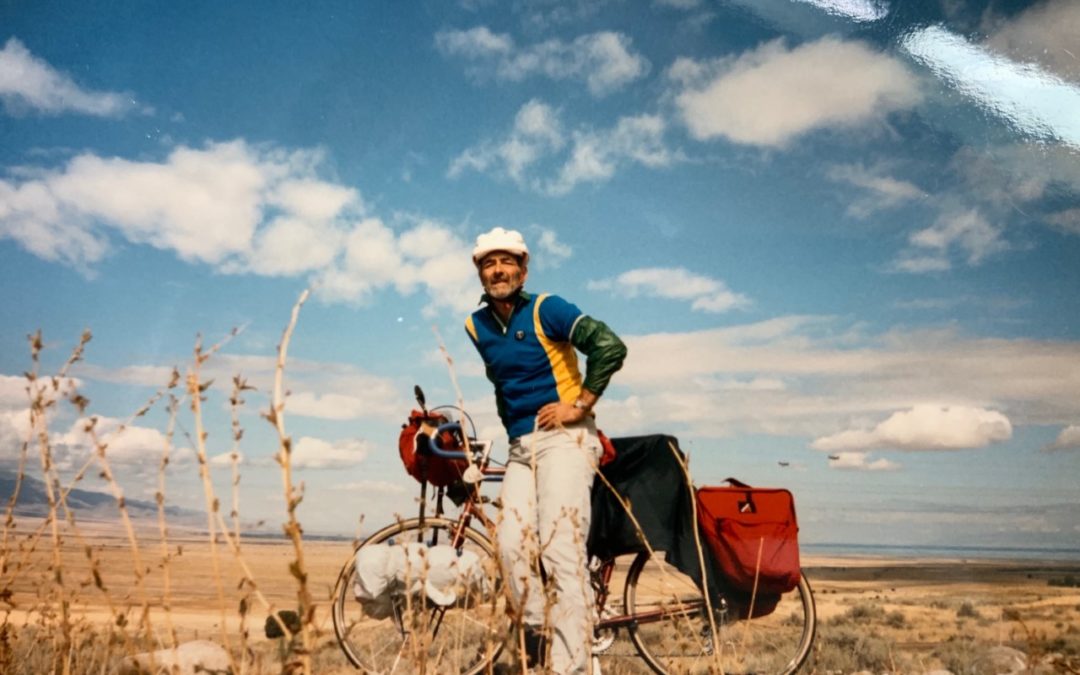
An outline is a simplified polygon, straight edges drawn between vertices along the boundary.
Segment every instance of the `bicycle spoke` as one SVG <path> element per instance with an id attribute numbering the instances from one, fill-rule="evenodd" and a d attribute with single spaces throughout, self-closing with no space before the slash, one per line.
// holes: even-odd
<path id="1" fill-rule="evenodd" d="M 390 606 L 371 599 L 367 608 L 353 597 L 353 586 L 357 576 L 351 559 L 343 569 L 335 591 L 333 614 L 335 632 L 346 655 L 361 671 L 372 673 L 459 672 L 477 674 L 501 651 L 501 640 L 508 631 L 510 620 L 497 579 L 484 579 L 474 587 L 471 581 L 456 589 L 458 596 L 452 604 L 438 605 L 426 596 L 426 562 L 410 567 L 399 583 L 400 593 Z M 457 524 L 444 519 L 430 518 L 422 522 L 413 519 L 371 535 L 361 546 L 416 546 L 417 536 L 425 543 L 435 540 L 446 546 Z M 470 530 L 458 552 L 469 551 L 476 556 L 484 573 L 498 569 L 490 543 L 479 533 Z"/>
<path id="2" fill-rule="evenodd" d="M 703 599 L 691 580 L 662 562 L 638 558 L 631 569 L 626 588 L 627 605 L 632 613 L 643 617 L 630 628 L 631 638 L 656 673 L 791 673 L 799 667 L 808 654 L 815 624 L 812 597 L 804 580 L 796 591 L 777 598 L 761 597 L 752 620 L 743 620 L 748 611 L 733 602 L 713 608 L 713 621 L 709 621 Z M 696 595 L 694 603 L 687 601 Z"/>

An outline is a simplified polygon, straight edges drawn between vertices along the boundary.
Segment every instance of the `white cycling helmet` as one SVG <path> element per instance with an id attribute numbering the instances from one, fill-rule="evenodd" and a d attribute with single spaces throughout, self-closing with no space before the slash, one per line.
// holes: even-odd
<path id="1" fill-rule="evenodd" d="M 507 230 L 501 227 L 495 227 L 490 231 L 478 236 L 473 250 L 472 257 L 474 264 L 478 265 L 481 259 L 490 253 L 496 251 L 505 251 L 521 258 L 523 264 L 527 264 L 529 257 L 529 252 L 521 233 L 515 230 Z"/>

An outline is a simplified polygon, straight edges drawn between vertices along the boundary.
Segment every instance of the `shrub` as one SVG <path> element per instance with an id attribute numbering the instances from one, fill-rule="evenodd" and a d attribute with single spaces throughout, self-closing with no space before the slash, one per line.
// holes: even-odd
<path id="1" fill-rule="evenodd" d="M 964 601 L 957 610 L 956 614 L 958 618 L 981 618 L 981 615 L 974 605 L 968 601 Z"/>
<path id="2" fill-rule="evenodd" d="M 972 665 L 977 657 L 978 646 L 973 639 L 955 636 L 940 644 L 932 652 L 934 656 L 940 660 L 943 667 L 957 675 L 973 675 Z"/>
<path id="3" fill-rule="evenodd" d="M 886 615 L 885 620 L 886 625 L 893 628 L 902 628 L 906 626 L 906 618 L 902 611 L 894 610 Z"/>
<path id="4" fill-rule="evenodd" d="M 817 670 L 849 672 L 861 670 L 870 670 L 880 672 L 892 668 L 893 643 L 872 633 L 846 627 L 834 627 L 818 635 L 818 653 L 815 663 Z"/>
<path id="5" fill-rule="evenodd" d="M 879 619 L 885 616 L 885 610 L 877 604 L 865 603 L 860 603 L 851 607 L 844 615 L 845 618 L 858 622 L 866 622 Z"/>

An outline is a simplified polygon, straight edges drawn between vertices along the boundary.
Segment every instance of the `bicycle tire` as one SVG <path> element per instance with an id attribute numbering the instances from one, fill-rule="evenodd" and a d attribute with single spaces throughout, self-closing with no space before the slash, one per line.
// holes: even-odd
<path id="1" fill-rule="evenodd" d="M 413 541 L 448 543 L 459 523 L 443 518 L 417 518 L 390 525 L 369 536 L 356 547 L 339 574 L 333 594 L 332 619 L 337 640 L 350 664 L 367 673 L 398 673 L 453 672 L 472 675 L 482 672 L 498 657 L 508 634 L 511 618 L 507 611 L 493 546 L 486 536 L 470 528 L 464 530 L 464 540 L 459 550 L 471 550 L 477 554 L 488 581 L 482 590 L 474 588 L 459 597 L 459 601 L 445 608 L 433 604 L 422 592 L 400 593 L 395 615 L 376 617 L 370 616 L 354 595 L 356 572 L 354 561 L 362 548 L 379 544 L 395 545 Z"/>
<path id="2" fill-rule="evenodd" d="M 640 552 L 633 562 L 627 576 L 624 592 L 624 604 L 630 616 L 643 616 L 661 609 L 671 613 L 658 620 L 634 622 L 629 625 L 629 634 L 639 654 L 657 675 L 722 672 L 730 675 L 734 673 L 754 673 L 774 675 L 790 675 L 803 666 L 811 652 L 816 630 L 816 608 L 808 580 L 802 574 L 797 589 L 782 596 L 775 610 L 765 616 L 745 620 L 733 619 L 734 608 L 714 607 L 716 637 L 714 641 L 701 591 L 694 582 L 663 561 Z M 671 612 L 671 607 L 689 607 L 688 612 Z M 713 647 L 714 643 L 722 646 L 718 653 Z"/>

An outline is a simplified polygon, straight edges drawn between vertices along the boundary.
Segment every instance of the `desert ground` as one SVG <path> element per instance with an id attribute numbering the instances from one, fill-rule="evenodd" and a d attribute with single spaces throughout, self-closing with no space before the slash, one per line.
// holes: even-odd
<path id="1" fill-rule="evenodd" d="M 5 543 L 3 566 L 3 631 L 0 654 L 4 672 L 38 672 L 33 662 L 19 656 L 28 641 L 53 641 L 66 602 L 74 635 L 106 636 L 124 648 L 90 655 L 94 672 L 110 672 L 124 651 L 168 645 L 173 630 L 178 640 L 209 639 L 249 653 L 247 672 L 282 672 L 282 643 L 264 636 L 264 623 L 270 612 L 255 590 L 276 610 L 296 608 L 298 583 L 289 566 L 296 559 L 293 545 L 285 539 L 242 537 L 241 556 L 256 585 L 244 584 L 245 570 L 225 542 L 216 543 L 216 557 L 206 536 L 193 532 L 171 532 L 164 550 L 154 528 L 140 529 L 137 555 L 123 532 L 107 524 L 81 523 L 77 533 L 65 532 L 58 565 L 49 529 L 35 542 L 34 533 L 41 523 L 20 521 Z M 818 631 L 814 654 L 803 672 L 834 673 L 924 673 L 947 670 L 953 673 L 1009 672 L 1002 663 L 1022 657 L 1030 672 L 1080 673 L 1080 561 L 1064 562 L 812 557 L 803 560 L 817 603 Z M 314 604 L 313 670 L 321 673 L 354 672 L 335 644 L 328 603 L 339 571 L 350 555 L 351 542 L 306 540 L 303 545 L 304 567 Z M 608 659 L 604 673 L 648 672 L 642 664 L 627 659 Z"/>

